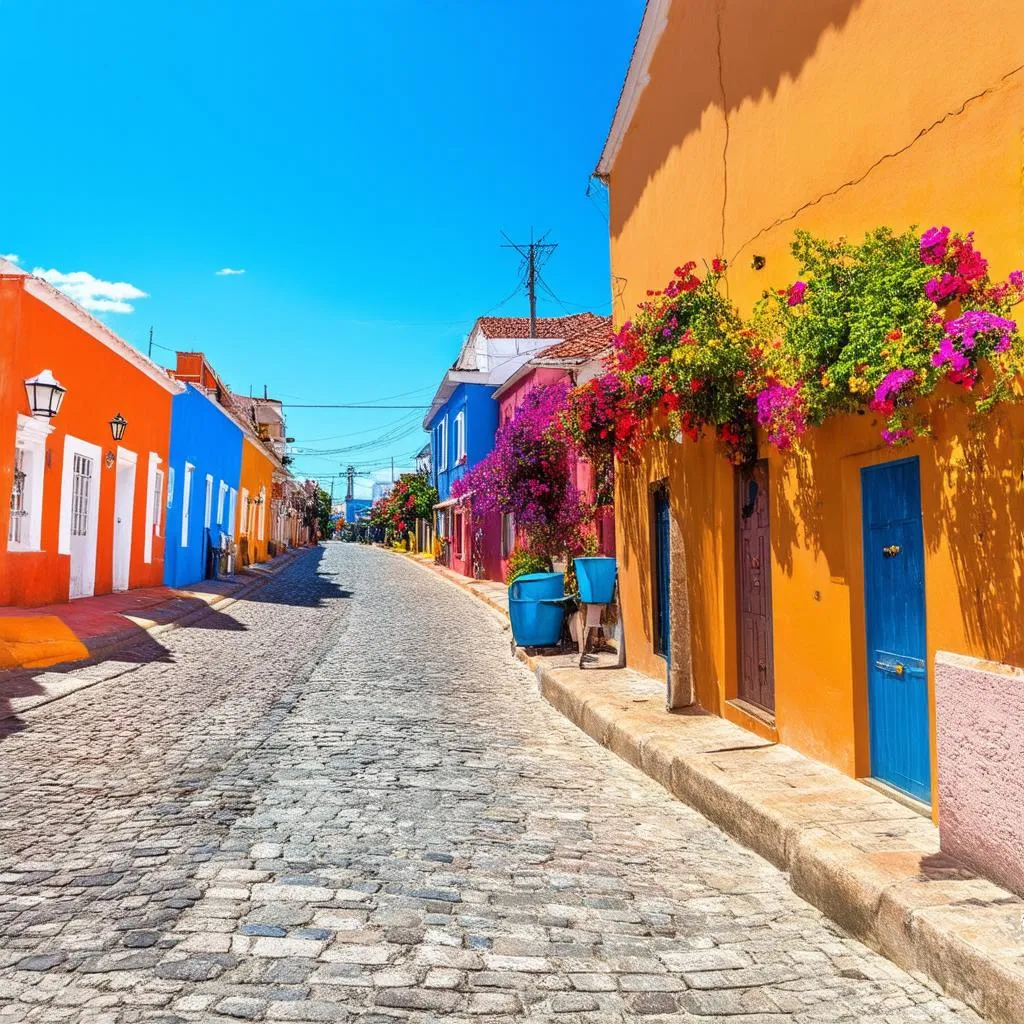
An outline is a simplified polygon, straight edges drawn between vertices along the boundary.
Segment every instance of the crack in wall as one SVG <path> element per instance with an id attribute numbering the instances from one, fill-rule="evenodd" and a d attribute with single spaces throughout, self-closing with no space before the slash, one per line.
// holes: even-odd
<path id="1" fill-rule="evenodd" d="M 723 190 L 721 214 L 721 243 L 719 252 L 724 257 L 726 241 L 726 214 L 728 199 L 728 153 L 730 141 L 730 129 L 729 112 L 725 84 L 723 60 L 723 37 L 722 20 L 724 0 L 720 0 L 716 6 L 717 46 L 717 65 L 724 124 L 724 137 L 722 154 L 723 176 Z"/>
<path id="2" fill-rule="evenodd" d="M 946 122 L 961 115 L 975 102 L 997 91 L 1010 79 L 1024 70 L 1024 63 L 1005 73 L 992 85 L 966 98 L 959 107 L 946 113 L 921 129 L 912 139 L 898 149 L 882 155 L 858 176 L 842 183 L 834 188 L 805 203 L 789 214 L 760 229 L 737 249 L 729 262 L 733 262 L 745 249 L 771 230 L 797 218 L 800 214 L 847 189 L 859 184 L 881 165 L 904 154 L 925 137 Z M 723 250 L 725 231 L 723 202 Z M 721 38 L 719 38 L 719 54 L 721 51 Z M 719 60 L 719 72 L 721 77 L 721 60 Z M 727 134 L 728 141 L 728 120 L 726 120 Z"/>

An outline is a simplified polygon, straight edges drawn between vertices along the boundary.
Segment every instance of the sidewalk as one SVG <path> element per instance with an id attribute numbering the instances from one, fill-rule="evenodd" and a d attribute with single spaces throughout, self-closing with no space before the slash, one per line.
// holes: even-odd
<path id="1" fill-rule="evenodd" d="M 141 588 L 37 608 L 0 607 L 0 719 L 13 716 L 77 690 L 134 669 L 138 660 L 122 661 L 115 658 L 119 650 L 177 627 L 199 614 L 224 609 L 258 587 L 308 549 L 302 548 L 288 551 L 267 562 L 251 566 L 232 577 L 201 582 L 182 590 L 162 587 Z"/>
<path id="2" fill-rule="evenodd" d="M 675 713 L 664 709 L 665 684 L 629 670 L 579 670 L 575 655 L 531 656 L 519 648 L 516 655 L 536 673 L 542 696 L 577 726 L 786 873 L 793 890 L 862 941 L 908 971 L 926 977 L 991 1020 L 1006 1024 L 1024 1023 L 1024 900 L 976 876 L 940 851 L 938 830 L 928 819 L 847 776 L 697 708 Z M 407 556 L 506 615 L 505 587 L 493 582 L 468 580 L 421 557 Z"/>

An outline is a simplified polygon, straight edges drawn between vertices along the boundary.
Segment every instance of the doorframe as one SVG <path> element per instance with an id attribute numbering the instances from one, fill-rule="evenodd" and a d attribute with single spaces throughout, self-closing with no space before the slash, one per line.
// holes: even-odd
<path id="1" fill-rule="evenodd" d="M 922 547 L 922 587 L 924 606 L 925 663 L 930 786 L 932 817 L 937 823 L 938 795 L 938 771 L 935 708 L 934 672 L 935 651 L 929 631 L 928 596 L 928 537 L 925 527 L 924 504 L 924 459 L 915 445 L 908 454 L 893 459 L 891 450 L 882 449 L 860 459 L 854 468 L 857 501 L 855 521 L 851 525 L 856 557 L 851 582 L 856 581 L 856 586 L 851 585 L 851 626 L 856 625 L 856 632 L 852 628 L 855 705 L 855 753 L 857 777 L 868 784 L 877 783 L 922 808 L 930 805 L 873 775 L 871 748 L 871 727 L 869 645 L 866 598 L 866 576 L 864 554 L 864 520 L 862 470 L 912 462 L 917 463 Z"/>
<path id="2" fill-rule="evenodd" d="M 742 579 L 741 538 L 742 518 L 740 514 L 740 489 L 741 477 L 744 467 L 735 466 L 732 475 L 732 521 L 733 595 L 732 600 L 735 637 L 732 656 L 735 666 L 732 683 L 727 692 L 726 700 L 740 707 L 742 711 L 772 728 L 776 726 L 777 704 L 777 694 L 775 674 L 774 630 L 774 604 L 773 571 L 774 549 L 772 544 L 773 526 L 771 481 L 772 477 L 771 461 L 766 457 L 758 457 L 754 463 L 764 463 L 766 479 L 765 497 L 768 503 L 768 556 L 766 573 L 768 577 L 768 596 L 767 603 L 770 632 L 770 664 L 772 680 L 773 707 L 769 709 L 747 700 L 741 692 L 743 666 Z"/>
<path id="3" fill-rule="evenodd" d="M 90 526 L 91 542 L 86 544 L 87 561 L 83 578 L 84 583 L 82 596 L 92 596 L 95 592 L 95 579 L 97 559 L 99 524 L 99 504 L 102 476 L 102 462 L 103 456 L 101 447 L 71 435 L 65 435 L 64 444 L 59 512 L 58 553 L 71 556 L 71 510 L 72 500 L 74 455 L 78 454 L 92 460 L 94 464 L 93 486 L 91 487 L 88 513 Z"/>
<path id="4" fill-rule="evenodd" d="M 116 453 L 112 545 L 112 590 L 116 592 L 128 590 L 130 586 L 131 568 L 131 560 L 133 548 L 134 510 L 138 479 L 137 467 L 138 453 L 119 446 Z M 117 574 L 118 556 L 118 518 L 120 495 L 119 480 L 123 468 L 131 468 L 131 494 L 126 506 L 128 519 L 126 535 L 127 539 L 127 550 L 125 554 L 125 579 L 124 586 L 119 586 Z"/>
<path id="5" fill-rule="evenodd" d="M 863 780 L 871 778 L 871 768 L 866 601 L 863 537 L 863 497 L 861 485 L 861 469 L 917 458 L 923 496 L 927 461 L 918 444 L 910 444 L 906 450 L 908 454 L 894 459 L 892 448 L 880 448 L 852 453 L 841 460 L 841 489 L 843 501 L 846 567 L 845 578 L 849 592 L 854 748 L 853 755 L 855 777 Z M 924 543 L 926 666 L 928 688 L 930 760 L 931 764 L 933 820 L 936 820 L 938 791 L 934 683 L 934 645 L 929 631 L 928 600 L 928 565 L 929 539 L 922 499 L 922 530 Z"/>

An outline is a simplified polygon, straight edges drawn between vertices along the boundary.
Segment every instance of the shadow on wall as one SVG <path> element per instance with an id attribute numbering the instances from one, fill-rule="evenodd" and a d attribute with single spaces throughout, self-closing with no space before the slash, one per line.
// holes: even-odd
<path id="1" fill-rule="evenodd" d="M 651 66 L 651 78 L 659 87 L 646 89 L 640 102 L 642 131 L 646 157 L 636 176 L 615 175 L 610 228 L 613 238 L 617 238 L 639 203 L 644 192 L 673 149 L 706 126 L 708 110 L 729 115 L 747 102 L 756 101 L 776 90 L 782 81 L 795 79 L 816 51 L 823 34 L 841 29 L 862 0 L 816 0 L 812 3 L 793 4 L 772 0 L 718 0 L 713 4 L 672 4 L 671 17 Z M 718 69 L 718 52 L 723 51 L 726 101 L 723 105 L 723 82 Z M 724 30 L 724 47 L 719 39 L 719 16 Z"/>
<path id="2" fill-rule="evenodd" d="M 853 458 L 857 465 L 917 456 L 920 460 L 922 520 L 930 572 L 948 572 L 956 590 L 954 607 L 936 611 L 940 614 L 954 614 L 961 633 L 937 638 L 939 648 L 956 650 L 992 660 L 1024 666 L 1024 538 L 1019 527 L 1024 518 L 1024 410 L 1003 405 L 974 423 L 953 391 L 945 389 L 922 408 L 936 435 L 903 448 L 885 449 L 878 444 L 880 425 L 874 416 L 844 417 L 807 432 L 801 440 L 805 451 L 771 458 L 777 482 L 787 477 L 786 489 L 773 486 L 772 543 L 777 566 L 787 577 L 795 574 L 797 553 L 804 550 L 824 559 L 833 580 L 859 579 L 862 566 L 849 564 L 848 538 L 861 535 L 861 510 L 856 491 L 844 493 L 844 477 Z M 944 597 L 945 579 L 940 575 L 927 583 L 930 601 Z"/>
<path id="3" fill-rule="evenodd" d="M 1024 419 L 1020 412 L 1004 407 L 985 417 L 983 434 L 975 431 L 960 417 L 954 430 L 948 427 L 953 415 L 936 416 L 936 432 L 941 440 L 931 445 L 932 458 L 928 466 L 922 453 L 922 499 L 926 543 L 934 551 L 944 532 L 958 594 L 963 630 L 973 656 L 1024 666 L 1024 592 L 1021 579 L 1024 562 L 1024 542 L 1020 526 L 1024 519 L 1024 493 L 1021 476 L 1024 469 Z"/>

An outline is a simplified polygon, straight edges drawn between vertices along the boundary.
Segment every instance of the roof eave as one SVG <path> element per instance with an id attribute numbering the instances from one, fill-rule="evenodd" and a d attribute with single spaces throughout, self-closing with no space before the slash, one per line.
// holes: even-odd
<path id="1" fill-rule="evenodd" d="M 668 22 L 668 15 L 672 0 L 648 0 L 610 129 L 594 173 L 595 177 L 607 182 L 610 178 L 617 156 L 636 111 L 640 97 L 649 82 L 649 72 L 651 60 Z"/>

